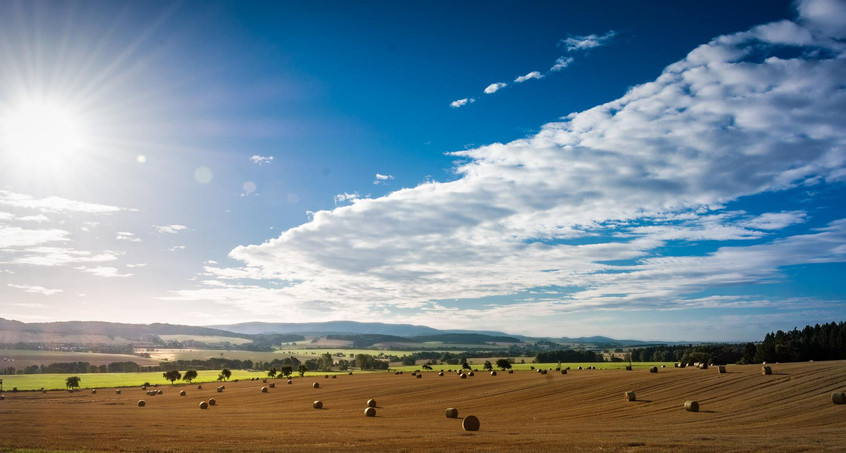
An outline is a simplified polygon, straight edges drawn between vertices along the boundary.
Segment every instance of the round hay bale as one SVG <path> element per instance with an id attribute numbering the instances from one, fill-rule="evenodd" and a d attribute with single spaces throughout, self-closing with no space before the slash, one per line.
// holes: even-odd
<path id="1" fill-rule="evenodd" d="M 453 408 L 447 408 L 445 412 L 446 419 L 447 418 L 456 418 L 458 417 L 458 413 L 457 409 Z"/>
<path id="2" fill-rule="evenodd" d="M 155 391 L 160 395 L 164 393 L 162 392 L 164 391 L 160 390 Z"/>
<path id="3" fill-rule="evenodd" d="M 720 365 L 719 367 L 718 365 L 718 373 L 723 374 L 727 373 L 726 372 L 726 367 L 724 365 Z"/>
<path id="4" fill-rule="evenodd" d="M 512 374 L 515 372 L 512 370 L 508 370 L 509 375 L 510 374 Z"/>
<path id="5" fill-rule="evenodd" d="M 842 392 L 836 392 L 832 393 L 831 398 L 833 403 L 838 405 L 842 404 L 846 404 L 846 393 Z"/>
<path id="6" fill-rule="evenodd" d="M 375 417 L 376 413 L 375 409 L 372 407 L 367 407 L 364 412 L 365 416 L 370 417 Z"/>
<path id="7" fill-rule="evenodd" d="M 632 371 L 632 367 L 631 365 L 627 365 L 625 368 L 626 371 Z"/>
<path id="8" fill-rule="evenodd" d="M 467 377 L 467 375 L 463 373 L 459 375 L 460 379 L 466 379 Z"/>
<path id="9" fill-rule="evenodd" d="M 271 388 L 275 388 L 275 383 L 270 383 L 269 386 Z"/>
<path id="10" fill-rule="evenodd" d="M 121 391 L 122 390 L 119 389 L 115 390 L 115 393 L 118 395 L 122 394 L 121 393 Z"/>
<path id="11" fill-rule="evenodd" d="M 547 373 L 547 370 L 541 370 L 541 374 L 543 375 L 547 375 L 548 371 Z"/>
<path id="12" fill-rule="evenodd" d="M 5 395 L 0 395 L 0 401 L 5 400 Z"/>
<path id="13" fill-rule="evenodd" d="M 582 366 L 580 366 L 576 369 L 578 370 L 582 370 L 583 369 Z"/>
<path id="14" fill-rule="evenodd" d="M 629 392 L 625 392 L 626 401 L 636 401 L 636 397 L 635 392 L 631 391 L 627 391 Z"/>
<path id="15" fill-rule="evenodd" d="M 373 399 L 369 399 L 367 402 L 367 407 L 375 408 L 377 405 L 376 401 Z"/>
<path id="16" fill-rule="evenodd" d="M 222 393 L 224 389 L 222 388 L 224 387 L 217 387 L 217 391 L 218 393 Z"/>
<path id="17" fill-rule="evenodd" d="M 292 384 L 293 382 L 290 378 L 288 381 L 287 379 L 287 384 Z"/>
<path id="18" fill-rule="evenodd" d="M 147 389 L 147 387 L 145 386 L 143 386 L 141 387 L 142 391 L 146 391 Z"/>
<path id="19" fill-rule="evenodd" d="M 763 366 L 765 367 L 762 367 L 762 374 L 765 375 L 770 375 L 772 374 L 772 370 L 771 367 L 767 366 Z"/>
<path id="20" fill-rule="evenodd" d="M 543 373 L 542 372 L 542 371 L 541 369 L 537 369 L 536 373 L 537 372 L 539 374 Z"/>
<path id="21" fill-rule="evenodd" d="M 320 384 L 316 382 L 313 383 L 313 388 L 317 389 L 318 387 L 319 389 Z"/>
<path id="22" fill-rule="evenodd" d="M 685 401 L 684 406 L 685 410 L 689 412 L 698 412 L 699 410 L 699 403 L 696 401 Z"/>
<path id="23" fill-rule="evenodd" d="M 325 379 L 328 379 L 329 377 L 329 375 L 325 375 Z"/>
<path id="24" fill-rule="evenodd" d="M 332 380 L 333 379 L 336 379 L 337 377 L 337 375 L 331 375 Z"/>
<path id="25" fill-rule="evenodd" d="M 416 377 L 417 378 L 419 379 L 422 378 L 422 374 L 417 374 Z"/>
<path id="26" fill-rule="evenodd" d="M 562 375 L 566 375 L 567 374 L 567 370 L 566 369 L 562 369 L 561 372 Z M 512 373 L 511 369 L 510 371 L 509 369 L 509 373 Z"/>
<path id="27" fill-rule="evenodd" d="M 708 364 L 703 362 L 699 366 L 699 368 L 703 370 L 707 370 L 708 368 Z"/>
<path id="28" fill-rule="evenodd" d="M 263 383 L 267 383 L 267 379 L 263 379 Z"/>
<path id="29" fill-rule="evenodd" d="M 186 392 L 185 390 L 181 390 L 179 393 L 180 396 L 186 396 Z"/>
<path id="30" fill-rule="evenodd" d="M 202 385 L 198 385 L 197 388 L 199 390 L 203 389 L 202 388 Z"/>
<path id="31" fill-rule="evenodd" d="M 323 408 L 323 404 L 322 401 L 318 400 L 313 402 L 313 408 L 316 409 L 321 409 Z"/>
<path id="32" fill-rule="evenodd" d="M 262 393 L 266 393 L 268 392 L 268 388 L 266 387 L 261 387 L 261 391 Z"/>
<path id="33" fill-rule="evenodd" d="M 438 374 L 438 376 L 444 377 L 442 376 L 444 376 L 444 372 L 442 371 L 441 370 Z"/>
<path id="34" fill-rule="evenodd" d="M 472 370 L 469 374 L 470 377 L 473 377 L 474 376 L 474 372 Z"/>
<path id="35" fill-rule="evenodd" d="M 137 404 L 138 407 L 144 407 L 146 404 L 144 400 L 139 400 Z"/>
<path id="36" fill-rule="evenodd" d="M 480 427 L 480 422 L 477 417 L 472 415 L 467 415 L 462 422 L 462 427 L 464 431 L 478 431 Z"/>
<path id="37" fill-rule="evenodd" d="M 97 394 L 97 390 L 96 389 L 92 389 L 92 393 L 91 391 L 92 394 Z"/>
<path id="38" fill-rule="evenodd" d="M 497 372 L 494 370 L 493 369 L 490 373 L 491 376 L 497 376 Z"/>
<path id="39" fill-rule="evenodd" d="M 210 398 L 208 402 L 209 406 L 215 406 L 216 404 L 216 400 L 214 398 Z"/>
<path id="40" fill-rule="evenodd" d="M 649 370 L 650 373 L 658 373 L 658 368 L 655 366 L 651 366 Z"/>
<path id="41" fill-rule="evenodd" d="M 209 405 L 206 401 L 201 401 L 199 404 L 199 408 L 205 410 L 203 409 L 207 409 L 209 406 Z"/>

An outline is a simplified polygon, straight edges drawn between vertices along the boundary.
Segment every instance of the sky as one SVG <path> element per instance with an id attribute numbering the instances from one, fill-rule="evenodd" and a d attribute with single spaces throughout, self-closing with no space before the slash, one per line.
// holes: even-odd
<path id="1" fill-rule="evenodd" d="M 75 320 L 213 325 L 253 321 L 288 322 L 351 321 L 401 323 L 551 337 L 604 335 L 621 339 L 677 341 L 755 341 L 771 331 L 846 319 L 846 4 L 840 0 L 775 1 L 462 1 L 391 2 L 295 1 L 1 1 L 0 17 L 0 317 L 28 322 Z"/>

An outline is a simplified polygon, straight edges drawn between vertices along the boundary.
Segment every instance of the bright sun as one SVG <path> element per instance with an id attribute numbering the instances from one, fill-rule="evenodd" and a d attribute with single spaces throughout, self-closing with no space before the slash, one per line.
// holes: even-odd
<path id="1" fill-rule="evenodd" d="M 71 110 L 56 103 L 44 102 L 27 102 L 5 113 L 2 120 L 2 143 L 4 151 L 16 159 L 40 161 L 60 159 L 79 150 L 83 145 L 83 138 L 82 127 Z"/>

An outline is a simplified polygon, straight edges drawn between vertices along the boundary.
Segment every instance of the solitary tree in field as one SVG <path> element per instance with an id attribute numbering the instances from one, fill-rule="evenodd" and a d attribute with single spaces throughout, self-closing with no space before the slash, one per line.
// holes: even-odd
<path id="1" fill-rule="evenodd" d="M 71 390 L 75 389 L 80 387 L 80 381 L 81 379 L 77 376 L 74 376 L 66 378 L 66 387 Z"/>
<path id="2" fill-rule="evenodd" d="M 198 374 L 197 371 L 192 369 L 193 370 L 190 370 L 186 371 L 182 378 L 182 380 L 186 381 L 190 384 L 193 380 L 197 378 Z"/>
<path id="3" fill-rule="evenodd" d="M 431 365 L 428 363 L 425 364 L 421 367 L 425 370 L 431 370 L 433 369 Z"/>
<path id="4" fill-rule="evenodd" d="M 178 370 L 173 370 L 163 373 L 163 377 L 168 380 L 173 384 L 177 380 L 181 379 L 182 375 L 181 374 Z"/>
<path id="5" fill-rule="evenodd" d="M 281 369 L 280 373 L 286 377 L 288 377 L 292 374 L 293 370 L 292 366 L 288 365 L 284 365 Z"/>
<path id="6" fill-rule="evenodd" d="M 228 380 L 231 376 L 231 371 L 225 368 L 221 370 L 220 376 L 222 376 L 224 381 Z"/>
<path id="7" fill-rule="evenodd" d="M 268 377 L 273 378 L 277 375 L 278 372 L 276 368 L 274 367 L 268 371 Z"/>
<path id="8" fill-rule="evenodd" d="M 299 373 L 301 377 L 304 376 L 305 372 L 309 369 L 304 365 L 299 365 L 298 370 Z"/>
<path id="9" fill-rule="evenodd" d="M 490 361 L 488 360 L 487 360 L 484 362 L 483 369 L 488 370 L 492 370 L 493 367 Z"/>
<path id="10" fill-rule="evenodd" d="M 507 369 L 511 369 L 512 368 L 511 364 L 509 360 L 504 358 L 503 358 L 496 360 L 496 366 L 502 370 L 503 372 Z"/>
<path id="11" fill-rule="evenodd" d="M 469 370 L 473 368 L 467 363 L 469 362 L 464 361 L 462 364 L 462 369 L 467 369 Z"/>

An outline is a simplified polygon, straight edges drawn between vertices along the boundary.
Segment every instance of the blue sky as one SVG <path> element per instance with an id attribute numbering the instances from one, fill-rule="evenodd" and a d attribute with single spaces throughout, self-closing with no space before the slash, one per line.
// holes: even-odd
<path id="1" fill-rule="evenodd" d="M 249 321 L 303 322 L 337 320 L 396 322 L 552 336 L 602 335 L 650 340 L 738 341 L 759 339 L 768 331 L 844 319 L 846 243 L 846 87 L 846 4 L 833 0 L 801 1 L 599 2 L 1 2 L 0 15 L 0 316 L 25 321 L 84 320 L 205 325 Z"/>

